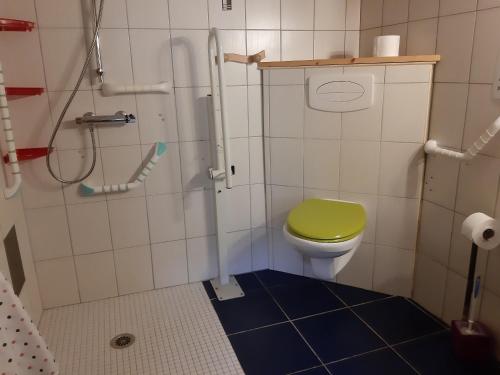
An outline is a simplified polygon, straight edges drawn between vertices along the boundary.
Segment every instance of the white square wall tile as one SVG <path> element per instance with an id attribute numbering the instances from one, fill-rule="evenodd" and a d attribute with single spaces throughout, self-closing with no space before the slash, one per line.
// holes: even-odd
<path id="1" fill-rule="evenodd" d="M 431 18 L 438 16 L 439 9 L 439 5 L 440 1 L 438 0 L 410 0 L 409 9 L 409 20 L 417 20 Z"/>
<path id="2" fill-rule="evenodd" d="M 377 224 L 376 239 L 378 244 L 401 248 L 403 249 L 414 250 L 416 245 L 419 211 L 419 199 L 387 197 L 379 196 L 377 211 Z"/>
<path id="3" fill-rule="evenodd" d="M 169 5 L 171 25 L 172 29 L 208 29 L 208 15 L 207 0 L 193 0 L 189 1 L 181 0 L 169 0 Z"/>
<path id="4" fill-rule="evenodd" d="M 149 195 L 154 194 L 160 194 L 182 192 L 182 185 L 180 167 L 179 144 L 175 143 L 168 143 L 166 152 L 163 156 L 157 163 L 153 172 L 149 174 L 145 182 L 146 193 Z M 154 150 L 154 145 L 143 145 L 141 148 L 142 153 L 145 157 L 147 161 L 149 156 Z"/>
<path id="5" fill-rule="evenodd" d="M 380 168 L 379 193 L 385 195 L 414 198 L 420 197 L 422 189 L 422 185 L 424 174 L 425 160 L 425 156 L 422 144 L 408 143 L 381 142 L 381 147 Z"/>
<path id="6" fill-rule="evenodd" d="M 282 227 L 285 222 L 288 215 L 289 211 L 299 204 L 303 199 L 303 194 L 302 189 L 290 187 L 280 186 L 274 186 L 274 184 L 271 188 L 272 200 L 272 227 L 279 231 Z"/>
<path id="7" fill-rule="evenodd" d="M 153 28 L 157 29 L 164 28 L 169 28 L 169 17 L 168 0 L 149 0 L 146 7 L 141 0 L 126 0 L 128 18 L 129 28 Z"/>
<path id="8" fill-rule="evenodd" d="M 340 139 L 341 135 L 341 114 L 339 113 L 322 111 L 313 109 L 306 104 L 305 110 L 304 133 L 304 138 L 317 139 Z"/>
<path id="9" fill-rule="evenodd" d="M 179 139 L 182 141 L 196 141 L 209 139 L 209 109 L 211 106 L 210 100 L 207 96 L 212 91 L 207 87 L 198 87 L 196 88 L 176 88 L 176 99 L 177 117 L 179 132 Z"/>
<path id="10" fill-rule="evenodd" d="M 197 142 L 184 142 L 180 143 L 181 166 L 182 176 L 182 183 L 184 191 L 189 191 L 204 188 L 209 188 L 213 185 L 209 178 L 208 169 L 211 165 L 211 156 L 208 141 L 201 141 Z"/>
<path id="11" fill-rule="evenodd" d="M 106 184 L 122 184 L 134 180 L 138 170 L 142 169 L 142 161 L 141 146 L 137 145 L 130 146 L 109 147 L 101 149 L 101 155 L 103 168 L 104 180 Z M 119 199 L 127 197 L 139 196 L 144 195 L 144 186 L 141 185 L 135 189 L 119 193 L 111 193 L 107 194 L 107 199 Z"/>
<path id="12" fill-rule="evenodd" d="M 383 9 L 383 25 L 392 25 L 407 22 L 408 20 L 409 4 L 409 0 L 384 0 Z"/>
<path id="13" fill-rule="evenodd" d="M 264 184 L 257 184 L 253 185 L 250 185 L 251 203 L 251 227 L 254 228 L 261 227 L 265 227 L 267 223 L 266 220 L 266 203 L 265 188 Z"/>
<path id="14" fill-rule="evenodd" d="M 114 248 L 123 248 L 148 244 L 149 240 L 147 217 L 146 202 L 144 197 L 132 198 L 108 201 L 108 206 L 110 221 L 111 231 Z"/>
<path id="15" fill-rule="evenodd" d="M 372 107 L 362 110 L 342 113 L 342 139 L 355 140 L 371 140 L 375 141 L 380 140 L 381 136 L 382 120 L 382 112 L 384 96 L 384 85 L 380 84 L 375 84 L 375 94 L 374 103 Z"/>
<path id="16" fill-rule="evenodd" d="M 34 260 L 43 260 L 72 255 L 65 206 L 57 206 L 37 209 L 27 209 L 25 212 L 29 233 L 31 246 L 33 254 Z"/>
<path id="17" fill-rule="evenodd" d="M 304 85 L 304 69 L 298 68 L 292 68 L 290 69 L 283 69 L 269 70 L 269 85 Z"/>
<path id="18" fill-rule="evenodd" d="M 246 29 L 280 29 L 280 0 L 253 0 L 251 1 L 246 1 Z"/>
<path id="19" fill-rule="evenodd" d="M 146 144 L 160 141 L 167 142 L 175 142 L 178 140 L 177 125 L 176 102 L 176 96 L 173 92 L 168 95 L 160 94 L 143 94 L 136 96 L 137 111 L 141 143 Z"/>
<path id="20" fill-rule="evenodd" d="M 428 83 L 407 83 L 405 84 L 387 84 L 385 88 L 383 112 L 382 135 L 382 139 L 386 141 L 407 142 L 413 142 L 424 143 L 427 133 L 430 102 L 431 85 Z"/>
<path id="21" fill-rule="evenodd" d="M 420 227 L 418 243 L 418 247 L 419 253 L 425 254 L 445 265 L 448 263 L 450 248 L 453 225 L 453 211 L 441 207 L 427 201 L 423 201 L 422 206 L 422 212 L 420 222 Z"/>
<path id="22" fill-rule="evenodd" d="M 360 55 L 360 32 L 358 31 L 346 31 L 345 36 L 345 51 L 344 53 L 345 57 L 359 57 Z"/>
<path id="23" fill-rule="evenodd" d="M 250 183 L 254 184 L 259 183 L 264 183 L 264 152 L 263 139 L 260 137 L 249 137 L 250 169 Z"/>
<path id="24" fill-rule="evenodd" d="M 379 27 L 382 26 L 383 10 L 383 0 L 362 0 L 361 7 L 361 17 L 360 25 L 362 30 Z"/>
<path id="25" fill-rule="evenodd" d="M 361 204 L 364 208 L 366 213 L 367 219 L 366 226 L 364 231 L 363 242 L 374 243 L 375 241 L 375 235 L 377 215 L 377 210 L 378 200 L 376 195 L 363 194 L 343 192 L 340 192 L 339 197 L 340 199 L 357 203 Z"/>
<path id="26" fill-rule="evenodd" d="M 206 61 L 208 54 L 208 30 L 172 30 L 171 35 L 172 41 L 173 65 L 175 76 L 175 87 L 182 87 L 205 86 L 210 86 L 209 67 L 208 63 L 196 64 L 195 61 Z"/>
<path id="27" fill-rule="evenodd" d="M 372 244 L 362 243 L 348 263 L 337 276 L 337 282 L 353 286 L 360 288 L 369 289 L 369 290 L 373 288 L 373 269 L 375 250 L 375 246 Z"/>
<path id="28" fill-rule="evenodd" d="M 272 184 L 292 186 L 303 186 L 303 161 L 302 140 L 297 139 L 279 138 L 271 138 L 271 180 Z"/>
<path id="29" fill-rule="evenodd" d="M 111 237 L 107 206 L 106 202 L 97 202 L 88 204 L 68 205 L 67 208 L 69 225 L 74 254 L 81 254 L 90 253 L 112 249 Z"/>
<path id="30" fill-rule="evenodd" d="M 181 239 L 185 238 L 184 210 L 183 209 L 183 197 L 181 192 L 176 194 L 156 195 L 147 197 L 148 216 L 149 224 L 150 238 L 152 243 L 156 243 Z"/>
<path id="31" fill-rule="evenodd" d="M 453 209 L 455 205 L 456 194 L 459 169 L 459 161 L 448 158 L 444 158 L 436 155 L 428 155 L 426 162 L 426 170 L 423 197 L 424 195 L 424 199 L 448 208 Z"/>
<path id="32" fill-rule="evenodd" d="M 495 205 L 498 188 L 498 172 L 500 169 L 500 159 L 478 155 L 472 160 L 461 164 L 459 176 L 456 206 L 456 211 L 466 215 L 476 212 L 482 212 L 488 215 L 494 215 Z"/>
<path id="33" fill-rule="evenodd" d="M 380 142 L 352 141 L 341 141 L 340 172 L 340 190 L 349 192 L 368 193 L 377 193 L 378 187 Z"/>
<path id="34" fill-rule="evenodd" d="M 469 85 L 464 83 L 435 83 L 433 86 L 430 133 L 429 137 L 436 140 L 440 145 L 457 149 L 461 149 L 463 131 L 465 123 L 467 105 L 467 101 Z"/>
<path id="35" fill-rule="evenodd" d="M 245 185 L 243 186 L 235 186 L 231 189 L 227 191 L 225 216 L 223 219 L 225 222 L 225 228 L 226 232 L 232 232 L 247 229 L 251 227 L 250 199 L 250 185 Z"/>
<path id="36" fill-rule="evenodd" d="M 442 16 L 459 13 L 474 11 L 476 8 L 478 0 L 441 0 L 440 2 L 439 15 Z"/>
<path id="37" fill-rule="evenodd" d="M 215 236 L 203 237 L 188 239 L 187 244 L 188 266 L 189 282 L 194 282 L 212 279 L 218 275 L 217 248 Z"/>
<path id="38" fill-rule="evenodd" d="M 209 12 L 209 17 L 210 27 L 216 27 L 222 29 L 238 29 L 242 30 L 246 28 L 245 22 L 246 14 L 245 4 L 245 0 L 232 0 L 232 7 L 231 11 L 226 11 L 222 10 L 222 5 L 221 1 L 217 0 L 208 0 Z"/>
<path id="39" fill-rule="evenodd" d="M 339 199 L 339 193 L 338 191 L 328 190 L 305 188 L 304 190 L 304 194 L 303 200 L 314 198 L 325 199 Z"/>
<path id="40" fill-rule="evenodd" d="M 435 82 L 465 82 L 469 81 L 470 64 L 472 53 L 476 13 L 472 12 L 440 18 L 438 30 L 436 53 L 448 57 L 436 65 Z"/>
<path id="41" fill-rule="evenodd" d="M 228 52 L 245 55 L 247 54 L 246 43 L 246 30 L 221 30 L 221 41 L 224 47 L 224 50 Z M 225 71 L 226 83 L 228 86 L 241 85 L 247 85 L 247 64 L 230 63 L 225 65 Z M 218 74 L 214 79 L 218 80 Z M 218 2 L 220 7 L 221 2 Z M 234 1 L 233 3 L 233 9 L 234 7 Z"/>
<path id="42" fill-rule="evenodd" d="M 158 244 L 154 244 L 151 246 L 155 288 L 160 288 L 183 284 L 188 282 L 187 252 L 185 240 L 180 240 Z"/>
<path id="43" fill-rule="evenodd" d="M 250 272 L 252 269 L 252 259 L 251 236 L 251 230 L 247 230 L 243 231 L 235 232 L 225 234 L 228 248 L 227 263 L 228 261 L 228 272 L 231 274 L 238 274 Z"/>
<path id="44" fill-rule="evenodd" d="M 79 287 L 82 302 L 117 296 L 118 292 L 116 283 L 115 268 L 113 256 L 113 251 L 83 255 L 75 257 L 75 261 Z"/>
<path id="45" fill-rule="evenodd" d="M 403 65 L 390 65 L 386 67 L 386 72 L 385 83 L 426 83 L 432 81 L 433 64 L 405 64 Z"/>
<path id="46" fill-rule="evenodd" d="M 74 265 L 73 257 L 66 257 L 36 263 L 36 270 L 43 308 L 48 308 L 79 303 L 80 301 L 76 276 Z"/>
<path id="47" fill-rule="evenodd" d="M 151 253 L 149 246 L 142 246 L 140 247 L 134 247 L 116 250 L 114 252 L 114 259 L 116 266 L 116 276 L 118 284 L 118 291 L 120 295 L 139 292 L 154 289 L 152 270 Z"/>
<path id="48" fill-rule="evenodd" d="M 304 140 L 304 186 L 311 188 L 333 190 L 337 190 L 339 185 L 339 175 L 340 167 L 339 163 L 340 153 L 340 142 L 336 140 Z"/>
<path id="49" fill-rule="evenodd" d="M 172 82 L 173 78 L 171 44 L 170 34 L 168 30 L 140 29 L 130 29 L 130 46 L 132 54 L 132 65 L 134 73 L 134 82 L 137 84 L 152 84 L 167 81 Z"/>
<path id="50" fill-rule="evenodd" d="M 282 60 L 296 60 L 313 59 L 313 47 L 314 39 L 312 31 L 281 31 L 282 53 Z"/>
<path id="51" fill-rule="evenodd" d="M 402 295 L 400 296 L 410 297 L 412 288 L 413 278 L 414 262 L 415 252 L 396 248 L 381 246 L 376 246 L 375 256 L 374 279 L 373 287 L 377 291 L 389 294 Z"/>
<path id="52" fill-rule="evenodd" d="M 346 2 L 346 30 L 355 31 L 360 31 L 360 22 L 361 6 L 362 0 L 350 0 Z"/>
<path id="53" fill-rule="evenodd" d="M 407 49 L 407 55 L 428 54 L 435 54 L 436 50 L 437 35 L 438 29 L 438 18 L 434 18 L 432 19 L 428 19 L 410 22 L 408 24 Z"/>
<path id="54" fill-rule="evenodd" d="M 230 138 L 244 137 L 248 137 L 248 103 L 247 86 L 232 86 L 227 88 L 227 107 L 228 123 L 231 124 L 230 130 Z"/>
<path id="55" fill-rule="evenodd" d="M 295 85 L 291 86 L 270 86 L 270 135 L 273 137 L 284 137 L 301 138 L 303 133 L 304 111 L 304 86 L 300 85 Z"/>
<path id="56" fill-rule="evenodd" d="M 359 49 L 359 53 L 360 57 L 368 57 L 373 56 L 373 48 L 374 38 L 378 36 L 382 35 L 382 30 L 379 26 L 378 28 L 374 28 L 366 30 L 360 31 Z"/>
<path id="57" fill-rule="evenodd" d="M 269 268 L 269 242 L 268 233 L 266 228 L 257 228 L 252 230 L 251 234 L 252 240 L 252 270 L 260 270 Z"/>
<path id="58" fill-rule="evenodd" d="M 84 21 L 84 14 L 91 10 L 90 2 L 72 1 L 48 0 L 38 0 L 31 2 L 31 6 L 36 8 L 36 13 L 32 16 L 37 17 L 37 21 L 40 27 L 47 28 L 63 28 L 76 27 L 81 28 L 85 26 Z M 57 12 L 53 11 L 57 8 Z M 63 13 L 64 17 L 60 17 Z"/>
<path id="59" fill-rule="evenodd" d="M 125 0 L 108 0 L 105 7 L 103 12 L 102 23 L 102 28 L 119 28 L 123 29 L 128 27 L 127 18 L 127 11 L 126 4 Z"/>
<path id="60" fill-rule="evenodd" d="M 496 294 L 500 296 L 500 274 L 498 271 L 500 264 L 500 257 L 497 251 L 493 251 L 488 256 L 488 261 L 486 273 L 485 283 L 485 287 Z"/>
<path id="61" fill-rule="evenodd" d="M 314 12 L 314 0 L 281 0 L 281 28 L 285 30 L 313 30 Z"/>
<path id="62" fill-rule="evenodd" d="M 247 95 L 248 99 L 248 105 L 249 127 L 249 136 L 263 136 L 263 88 L 259 85 L 255 85 L 253 86 L 248 86 L 248 91 Z"/>
<path id="63" fill-rule="evenodd" d="M 315 0 L 315 24 L 314 26 L 315 30 L 345 30 L 346 22 L 345 24 L 346 12 L 346 2 L 349 0 Z"/>
<path id="64" fill-rule="evenodd" d="M 316 31 L 314 34 L 314 59 L 342 58 L 344 57 L 345 53 L 345 31 Z"/>
<path id="65" fill-rule="evenodd" d="M 443 308 L 445 293 L 447 273 L 447 268 L 422 254 L 418 254 L 417 256 L 415 268 L 415 282 L 413 294 L 415 301 L 421 305 L 427 310 L 436 316 L 441 316 Z"/>
<path id="66" fill-rule="evenodd" d="M 186 224 L 186 234 L 188 238 L 204 236 L 210 235 L 215 233 L 215 218 L 214 195 L 213 190 L 199 190 L 184 193 L 184 208 Z"/>

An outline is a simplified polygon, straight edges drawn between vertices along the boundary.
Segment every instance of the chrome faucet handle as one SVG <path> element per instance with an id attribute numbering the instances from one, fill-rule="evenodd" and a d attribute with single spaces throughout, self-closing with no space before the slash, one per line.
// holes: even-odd
<path id="1" fill-rule="evenodd" d="M 120 125 L 131 124 L 136 122 L 136 117 L 132 114 L 128 114 L 123 111 L 119 111 L 112 115 L 104 115 L 100 116 L 90 112 L 85 113 L 82 117 L 77 117 L 75 120 L 77 124 L 82 125 L 80 124 L 99 125 Z"/>

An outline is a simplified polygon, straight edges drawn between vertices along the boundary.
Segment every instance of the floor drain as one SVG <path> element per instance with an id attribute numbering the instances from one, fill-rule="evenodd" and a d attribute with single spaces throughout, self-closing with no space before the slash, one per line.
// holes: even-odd
<path id="1" fill-rule="evenodd" d="M 130 347 L 135 341 L 135 336 L 131 334 L 127 333 L 123 333 L 125 334 L 120 334 L 112 338 L 110 342 L 111 347 L 117 349 L 122 349 Z"/>

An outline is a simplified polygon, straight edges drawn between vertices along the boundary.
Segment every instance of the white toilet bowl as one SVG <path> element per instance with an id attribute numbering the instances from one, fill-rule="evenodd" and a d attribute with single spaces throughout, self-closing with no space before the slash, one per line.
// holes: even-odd
<path id="1" fill-rule="evenodd" d="M 283 227 L 284 238 L 290 243 L 295 246 L 297 250 L 305 256 L 310 258 L 313 272 L 318 278 L 331 280 L 346 266 L 358 248 L 362 241 L 366 219 L 366 215 L 362 206 L 356 203 L 336 200 L 312 199 L 303 202 L 290 211 L 287 222 Z"/>

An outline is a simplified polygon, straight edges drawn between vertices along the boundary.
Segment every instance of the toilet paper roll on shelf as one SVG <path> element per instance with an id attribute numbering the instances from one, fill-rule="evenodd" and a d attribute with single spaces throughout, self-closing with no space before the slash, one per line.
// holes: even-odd
<path id="1" fill-rule="evenodd" d="M 497 220 L 483 213 L 474 213 L 466 218 L 462 225 L 462 229 L 461 233 L 467 238 L 475 243 L 479 247 L 486 250 L 492 250 L 496 248 L 500 245 L 500 222 Z"/>
<path id="2" fill-rule="evenodd" d="M 382 36 L 378 36 L 374 38 L 373 52 L 373 56 L 378 57 L 399 56 L 400 42 L 400 35 L 384 35 Z"/>

